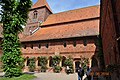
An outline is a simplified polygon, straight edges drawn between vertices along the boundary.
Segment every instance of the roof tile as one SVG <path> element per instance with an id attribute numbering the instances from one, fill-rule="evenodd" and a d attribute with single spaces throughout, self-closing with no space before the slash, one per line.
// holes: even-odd
<path id="1" fill-rule="evenodd" d="M 59 23 L 67 22 L 79 20 L 87 19 L 97 17 L 101 16 L 100 15 L 100 6 L 98 5 L 96 6 L 94 6 L 83 8 L 78 9 L 74 10 L 67 11 L 54 14 L 52 14 L 49 16 L 48 17 L 46 21 L 42 24 L 42 26 L 47 25 Z"/>
<path id="2" fill-rule="evenodd" d="M 36 33 L 23 39 L 20 40 L 23 42 L 28 41 L 32 41 L 47 40 L 54 39 L 69 38 L 76 37 L 89 36 L 98 35 L 99 31 L 99 18 L 98 20 L 94 20 L 82 22 L 69 24 L 59 25 L 54 26 L 50 27 L 47 27 L 39 29 Z"/>
<path id="3" fill-rule="evenodd" d="M 45 6 L 52 12 L 52 11 L 47 2 L 45 1 L 47 0 L 38 0 L 32 7 L 32 9 Z"/>

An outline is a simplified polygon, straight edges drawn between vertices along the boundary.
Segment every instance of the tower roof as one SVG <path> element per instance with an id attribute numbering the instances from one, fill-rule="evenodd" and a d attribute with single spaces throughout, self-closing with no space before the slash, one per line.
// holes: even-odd
<path id="1" fill-rule="evenodd" d="M 38 0 L 32 7 L 32 9 L 45 6 L 52 12 L 52 11 L 46 0 Z"/>

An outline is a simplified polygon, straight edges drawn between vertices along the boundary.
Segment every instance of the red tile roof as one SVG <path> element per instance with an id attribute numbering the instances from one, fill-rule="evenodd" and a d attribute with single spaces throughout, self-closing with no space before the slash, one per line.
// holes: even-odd
<path id="1" fill-rule="evenodd" d="M 32 9 L 45 6 L 52 12 L 52 11 L 47 2 L 45 1 L 47 0 L 38 0 L 32 7 Z"/>
<path id="2" fill-rule="evenodd" d="M 44 40 L 57 39 L 68 38 L 77 37 L 88 36 L 99 35 L 99 27 L 100 7 L 98 6 L 93 6 L 91 7 L 90 7 L 79 9 L 63 12 L 55 14 L 50 15 L 44 23 L 42 24 L 43 28 L 39 29 L 37 32 L 32 35 L 25 37 L 27 38 L 21 39 L 22 42 L 27 41 L 35 41 Z M 60 23 L 74 21 L 79 20 L 83 20 L 85 19 L 92 19 L 91 20 L 86 21 L 88 20 L 71 23 L 63 24 L 58 25 L 57 23 Z M 57 25 L 52 25 L 49 27 L 47 27 L 47 25 L 51 25 L 49 24 L 55 24 Z M 95 18 L 97 19 L 93 19 L 90 18 Z M 45 26 L 46 24 L 46 27 L 43 26 Z"/>
<path id="3" fill-rule="evenodd" d="M 90 18 L 99 17 L 100 15 L 100 6 L 98 5 L 96 6 L 94 6 L 83 8 L 78 9 L 74 10 L 67 11 L 54 14 L 52 14 L 49 16 L 48 17 L 46 21 L 42 24 L 43 26 L 46 25 L 60 23 L 73 21 L 78 20 L 89 19 Z"/>
<path id="4" fill-rule="evenodd" d="M 97 20 L 93 20 L 89 21 L 81 22 L 71 24 L 67 25 L 69 24 L 60 25 L 49 27 L 42 28 L 40 29 L 35 33 L 34 34 L 27 37 L 23 39 L 21 39 L 22 42 L 27 41 L 33 41 L 46 40 L 55 39 L 68 38 L 77 37 L 88 36 L 99 35 L 99 19 Z"/>

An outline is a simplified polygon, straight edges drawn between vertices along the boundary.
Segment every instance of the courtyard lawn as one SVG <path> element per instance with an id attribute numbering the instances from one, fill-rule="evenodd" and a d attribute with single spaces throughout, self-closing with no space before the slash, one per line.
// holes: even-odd
<path id="1" fill-rule="evenodd" d="M 34 80 L 32 79 L 37 78 L 33 75 L 29 74 L 25 74 L 19 77 L 15 77 L 11 78 L 0 77 L 0 80 Z"/>

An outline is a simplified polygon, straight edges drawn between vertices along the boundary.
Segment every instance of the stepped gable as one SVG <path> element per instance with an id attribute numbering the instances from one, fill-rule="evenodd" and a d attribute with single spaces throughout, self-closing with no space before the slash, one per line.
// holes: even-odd
<path id="1" fill-rule="evenodd" d="M 53 12 L 52 11 L 46 0 L 39 0 L 32 6 L 32 10 L 33 9 L 45 6 L 49 9 L 49 11 Z"/>
<path id="2" fill-rule="evenodd" d="M 94 6 L 90 7 L 84 8 L 68 11 L 55 14 L 51 14 L 47 19 L 42 25 L 40 29 L 35 33 L 23 39 L 20 40 L 23 42 L 33 41 L 48 40 L 57 39 L 70 38 L 77 37 L 92 36 L 99 35 L 99 25 L 100 11 L 100 7 L 98 6 Z M 78 21 L 76 22 L 70 22 L 72 21 Z M 63 24 L 58 24 L 61 23 Z M 54 24 L 56 25 L 53 25 Z"/>

